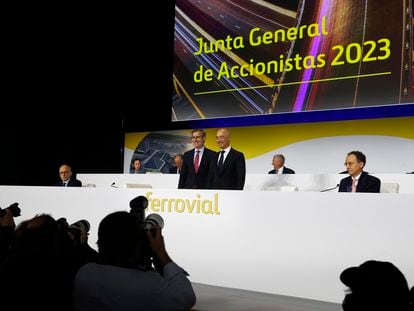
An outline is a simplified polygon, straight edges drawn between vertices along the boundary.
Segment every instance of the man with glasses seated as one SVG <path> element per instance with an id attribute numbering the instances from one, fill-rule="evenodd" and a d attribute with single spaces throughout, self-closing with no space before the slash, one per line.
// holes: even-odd
<path id="1" fill-rule="evenodd" d="M 67 187 L 82 187 L 82 182 L 75 177 L 72 172 L 72 170 L 70 166 L 66 164 L 64 164 L 60 166 L 59 171 L 59 175 L 60 179 L 61 180 L 56 183 L 56 186 Z"/>
<path id="2" fill-rule="evenodd" d="M 344 178 L 340 181 L 339 192 L 360 192 L 379 193 L 380 191 L 381 182 L 379 178 L 373 176 L 363 171 L 366 163 L 366 156 L 362 152 L 358 151 L 352 151 L 347 154 L 345 164 L 347 171 L 350 176 Z"/>

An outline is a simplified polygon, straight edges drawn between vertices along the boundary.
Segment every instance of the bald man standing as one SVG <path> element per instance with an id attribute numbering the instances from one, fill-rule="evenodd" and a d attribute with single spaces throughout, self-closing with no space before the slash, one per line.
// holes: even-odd
<path id="1" fill-rule="evenodd" d="M 246 172 L 246 166 L 244 154 L 236 150 L 230 146 L 230 133 L 228 129 L 222 128 L 217 131 L 216 140 L 220 150 L 216 155 L 215 162 L 218 165 L 212 165 L 213 169 L 212 177 L 213 176 L 212 188 L 215 189 L 238 190 L 243 190 L 245 182 Z"/>

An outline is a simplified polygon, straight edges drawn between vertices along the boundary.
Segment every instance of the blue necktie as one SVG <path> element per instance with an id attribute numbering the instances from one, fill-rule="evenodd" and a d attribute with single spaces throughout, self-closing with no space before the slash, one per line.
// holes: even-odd
<path id="1" fill-rule="evenodd" d="M 218 168 L 220 173 L 222 172 L 223 168 L 224 159 L 224 155 L 225 151 L 224 150 L 219 153 L 221 153 L 220 156 L 218 164 Z"/>

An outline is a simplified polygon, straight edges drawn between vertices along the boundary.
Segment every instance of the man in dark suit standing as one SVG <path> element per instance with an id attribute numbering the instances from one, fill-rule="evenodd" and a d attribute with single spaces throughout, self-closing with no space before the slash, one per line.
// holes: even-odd
<path id="1" fill-rule="evenodd" d="M 362 192 L 379 193 L 380 191 L 381 182 L 379 178 L 370 175 L 366 172 L 362 171 L 366 163 L 366 156 L 362 152 L 358 151 L 352 151 L 347 154 L 345 164 L 347 171 L 350 176 L 344 178 L 340 181 L 339 192 Z"/>
<path id="2" fill-rule="evenodd" d="M 291 169 L 284 166 L 285 162 L 285 158 L 284 155 L 280 154 L 277 154 L 273 156 L 272 164 L 274 168 L 274 169 L 268 172 L 268 174 L 295 174 L 295 171 Z"/>
<path id="3" fill-rule="evenodd" d="M 216 153 L 204 146 L 206 139 L 206 134 L 204 130 L 200 129 L 196 129 L 192 131 L 192 143 L 194 148 L 184 153 L 183 158 L 183 162 L 180 175 L 178 186 L 179 189 L 209 189 L 211 186 L 211 180 L 207 179 L 212 176 L 209 174 L 212 165 L 216 165 L 215 158 Z"/>
<path id="4" fill-rule="evenodd" d="M 82 182 L 74 177 L 70 166 L 66 164 L 64 164 L 60 166 L 59 171 L 60 181 L 56 183 L 56 186 L 71 187 L 82 187 Z"/>
<path id="5" fill-rule="evenodd" d="M 211 166 L 213 167 L 212 174 L 213 178 L 212 189 L 243 190 L 245 181 L 246 171 L 246 166 L 244 154 L 236 150 L 230 146 L 230 132 L 226 129 L 218 129 L 216 137 L 216 141 L 221 150 L 216 154 L 214 162 L 217 164 Z"/>

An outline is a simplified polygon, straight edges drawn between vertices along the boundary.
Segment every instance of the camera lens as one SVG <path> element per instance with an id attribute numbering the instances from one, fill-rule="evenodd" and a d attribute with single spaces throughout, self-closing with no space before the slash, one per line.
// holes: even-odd
<path id="1" fill-rule="evenodd" d="M 70 227 L 75 227 L 86 233 L 89 232 L 90 228 L 90 224 L 87 220 L 83 219 L 72 224 Z"/>
<path id="2" fill-rule="evenodd" d="M 145 218 L 144 225 L 144 230 L 150 230 L 156 226 L 158 225 L 159 227 L 163 228 L 164 224 L 164 221 L 162 217 L 158 214 L 150 214 Z"/>

